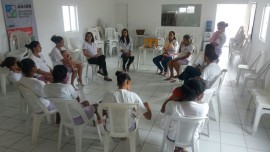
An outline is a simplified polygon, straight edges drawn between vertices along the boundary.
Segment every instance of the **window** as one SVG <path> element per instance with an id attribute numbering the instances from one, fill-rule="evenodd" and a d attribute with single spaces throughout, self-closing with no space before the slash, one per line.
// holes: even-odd
<path id="1" fill-rule="evenodd" d="M 71 6 L 62 6 L 63 15 L 64 25 L 64 31 L 67 32 L 75 31 L 79 31 L 78 25 L 77 12 L 77 7 L 75 6 L 69 5 Z"/>
<path id="2" fill-rule="evenodd" d="M 251 40 L 252 38 L 252 34 L 254 22 L 256 11 L 256 3 L 252 3 L 251 8 L 250 19 L 249 20 L 248 35 L 250 38 Z"/>
<path id="3" fill-rule="evenodd" d="M 188 6 L 186 7 L 179 7 L 179 13 L 195 13 L 195 6 Z"/>
<path id="4" fill-rule="evenodd" d="M 261 26 L 260 30 L 259 39 L 263 41 L 264 42 L 265 42 L 267 29 L 268 25 L 269 18 L 270 8 L 270 4 L 269 4 L 265 6 L 262 18 Z"/>

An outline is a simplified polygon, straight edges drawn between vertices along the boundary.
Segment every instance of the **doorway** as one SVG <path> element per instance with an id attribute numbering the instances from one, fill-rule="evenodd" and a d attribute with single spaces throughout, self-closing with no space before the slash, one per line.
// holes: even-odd
<path id="1" fill-rule="evenodd" d="M 231 38 L 234 37 L 240 26 L 244 26 L 245 31 L 247 30 L 246 27 L 248 27 L 247 24 L 247 11 L 248 5 L 246 4 L 218 4 L 217 7 L 215 29 L 214 31 L 218 30 L 217 29 L 217 23 L 221 21 L 228 23 L 228 27 L 226 29 L 226 35 L 227 39 L 225 44 L 224 45 L 224 46 L 228 46 L 230 37 Z"/>
<path id="2" fill-rule="evenodd" d="M 115 4 L 115 13 L 116 19 L 115 17 L 116 25 L 118 24 L 122 24 L 124 28 L 127 28 L 128 30 L 128 4 Z"/>

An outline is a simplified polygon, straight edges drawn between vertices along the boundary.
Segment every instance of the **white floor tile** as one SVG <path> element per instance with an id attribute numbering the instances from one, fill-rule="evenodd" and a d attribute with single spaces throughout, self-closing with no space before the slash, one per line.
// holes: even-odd
<path id="1" fill-rule="evenodd" d="M 247 152 L 247 149 L 246 148 L 229 145 L 223 144 L 221 146 L 221 152 Z"/>
<path id="2" fill-rule="evenodd" d="M 208 151 L 206 152 L 220 152 L 220 147 L 221 149 L 220 143 L 211 142 L 202 140 L 200 140 L 200 145 L 199 145 L 200 147 L 200 151 L 204 152 Z"/>
<path id="3" fill-rule="evenodd" d="M 257 138 L 250 136 L 245 136 L 246 141 L 247 145 L 248 148 L 260 150 L 267 151 L 269 151 L 270 147 L 270 143 L 269 145 L 270 142 L 267 138 L 267 140 L 265 139 Z"/>
<path id="4" fill-rule="evenodd" d="M 222 122 L 220 124 L 220 130 L 223 132 L 234 133 L 239 134 L 243 134 L 242 126 L 238 124 L 235 124 Z"/>
<path id="5" fill-rule="evenodd" d="M 161 145 L 163 136 L 163 133 L 151 131 L 150 132 L 145 142 L 149 144 L 157 145 Z"/>
<path id="6" fill-rule="evenodd" d="M 236 134 L 221 132 L 221 143 L 231 145 L 237 146 L 246 147 L 246 143 L 245 140 L 244 135 Z"/>

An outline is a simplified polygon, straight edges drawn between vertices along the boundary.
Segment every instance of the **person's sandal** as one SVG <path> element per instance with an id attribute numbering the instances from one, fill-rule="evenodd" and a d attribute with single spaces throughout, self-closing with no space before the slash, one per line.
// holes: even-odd
<path id="1" fill-rule="evenodd" d="M 159 72 L 158 75 L 163 75 L 165 73 L 163 72 Z"/>
<path id="2" fill-rule="evenodd" d="M 170 77 L 166 78 L 163 80 L 168 81 L 173 79 Z"/>
<path id="3" fill-rule="evenodd" d="M 105 81 L 112 81 L 112 79 L 108 78 L 104 78 Z"/>
<path id="4" fill-rule="evenodd" d="M 98 72 L 97 70 L 97 73 L 103 76 L 105 75 L 99 70 Z"/>

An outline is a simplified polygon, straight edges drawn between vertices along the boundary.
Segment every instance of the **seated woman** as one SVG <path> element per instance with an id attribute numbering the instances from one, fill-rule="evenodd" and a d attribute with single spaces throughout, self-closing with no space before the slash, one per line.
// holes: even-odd
<path id="1" fill-rule="evenodd" d="M 51 68 L 47 65 L 46 61 L 41 53 L 42 48 L 41 47 L 40 43 L 37 41 L 33 41 L 29 44 L 27 44 L 24 46 L 32 51 L 30 57 L 35 63 L 37 67 L 37 77 L 38 79 L 46 82 L 50 82 L 52 81 Z"/>
<path id="2" fill-rule="evenodd" d="M 200 102 L 203 97 L 203 92 L 205 91 L 206 85 L 202 80 L 192 79 L 182 86 L 181 87 L 181 91 L 183 94 L 183 99 L 180 101 L 169 101 L 166 106 L 165 111 L 165 115 L 170 115 L 180 117 L 204 117 L 208 114 L 209 108 L 208 104 L 206 103 L 202 103 Z M 173 141 L 175 140 L 176 130 L 176 122 L 171 122 L 169 128 L 168 136 L 167 137 L 168 139 Z M 186 152 L 185 147 L 175 147 L 175 151 L 173 152 Z M 199 138 L 199 130 L 196 130 L 195 135 L 194 133 L 194 138 L 197 139 Z"/>
<path id="3" fill-rule="evenodd" d="M 10 71 L 9 75 L 9 79 L 13 82 L 16 83 L 21 79 L 22 75 L 21 69 L 20 69 L 18 65 L 19 63 L 15 57 L 7 57 L 0 65 L 2 67 L 7 67 Z"/>
<path id="4" fill-rule="evenodd" d="M 63 64 L 67 67 L 71 67 L 72 71 L 77 71 L 78 69 L 76 67 L 76 62 L 72 60 L 72 58 L 68 53 L 66 50 L 61 50 L 61 53 L 63 57 L 66 62 Z"/>
<path id="5" fill-rule="evenodd" d="M 87 32 L 85 36 L 85 41 L 82 46 L 83 52 L 85 56 L 86 57 L 89 64 L 95 64 L 99 66 L 99 70 L 98 73 L 104 76 L 104 80 L 107 81 L 112 81 L 112 79 L 108 77 L 108 75 L 106 63 L 106 58 L 105 56 L 98 53 L 97 46 L 95 42 L 94 43 L 94 38 L 92 33 L 91 32 Z"/>
<path id="6" fill-rule="evenodd" d="M 139 96 L 135 93 L 130 91 L 131 89 L 131 80 L 130 76 L 126 73 L 118 71 L 116 72 L 117 80 L 117 84 L 119 88 L 118 89 L 114 91 L 110 91 L 106 93 L 105 93 L 103 98 L 102 103 L 138 103 L 139 105 L 140 110 L 145 118 L 148 120 L 151 120 L 152 116 L 151 110 L 148 103 L 146 102 L 143 103 Z M 131 124 L 130 130 L 134 129 L 135 122 L 132 123 L 134 124 Z"/>
<path id="7" fill-rule="evenodd" d="M 128 31 L 127 29 L 123 29 L 122 32 L 122 36 L 120 37 L 119 44 L 121 50 L 120 50 L 122 53 L 121 57 L 123 60 L 123 71 L 129 71 L 129 68 L 131 64 L 134 60 L 134 57 L 132 53 L 133 49 L 133 42 L 131 38 L 129 36 Z"/>
<path id="8" fill-rule="evenodd" d="M 163 48 L 164 51 L 162 55 L 159 55 L 153 58 L 153 61 L 156 66 L 157 66 L 160 71 L 159 75 L 165 75 L 167 72 L 167 63 L 172 59 L 176 52 L 179 46 L 178 42 L 176 40 L 175 36 L 175 32 L 171 31 L 169 33 L 169 37 L 166 41 Z"/>
<path id="9" fill-rule="evenodd" d="M 86 101 L 80 102 L 80 99 L 77 93 L 72 85 L 68 84 L 67 83 L 65 79 L 67 74 L 67 68 L 63 65 L 56 65 L 53 70 L 52 72 L 53 78 L 53 83 L 49 84 L 46 84 L 44 87 L 44 94 L 45 94 L 47 98 L 53 98 L 72 99 L 76 99 L 82 106 L 88 118 L 91 118 L 93 115 L 97 110 L 97 104 L 91 105 L 90 106 L 88 101 Z M 77 125 L 81 124 L 84 122 L 82 117 L 79 115 L 73 117 L 74 123 Z"/>
<path id="10" fill-rule="evenodd" d="M 191 38 L 189 35 L 184 35 L 180 47 L 179 51 L 180 51 L 177 57 L 173 59 L 168 62 L 168 66 L 170 71 L 170 76 L 164 80 L 172 80 L 172 78 L 178 78 L 179 74 L 179 70 L 180 70 L 179 66 L 183 65 L 187 65 L 189 62 L 191 55 L 193 51 L 192 39 Z M 175 77 L 173 74 L 173 69 L 175 69 L 177 74 Z"/>
<path id="11" fill-rule="evenodd" d="M 23 86 L 31 90 L 34 94 L 40 98 L 40 100 L 45 107 L 47 107 L 48 110 L 51 111 L 55 109 L 55 106 L 47 99 L 46 99 L 43 91 L 45 84 L 44 82 L 39 80 L 35 78 L 35 75 L 37 71 L 37 68 L 34 61 L 32 59 L 28 58 L 26 58 L 21 61 L 19 65 L 21 69 L 24 76 L 18 81 L 18 84 Z M 42 111 L 39 107 L 35 107 L 36 112 L 42 112 Z"/>
<path id="12" fill-rule="evenodd" d="M 181 80 L 185 80 L 184 81 L 185 84 L 190 78 L 194 78 L 196 77 L 200 79 L 204 80 L 207 85 L 207 89 L 212 83 L 212 82 L 217 75 L 222 71 L 216 62 L 216 61 L 218 58 L 217 54 L 216 56 L 215 47 L 211 44 L 207 44 L 205 48 L 205 50 L 204 61 L 206 65 L 203 65 L 199 64 L 194 67 L 192 66 L 187 66 L 185 70 L 180 74 L 178 78 Z"/>
<path id="13" fill-rule="evenodd" d="M 50 54 L 54 66 L 56 65 L 67 64 L 65 63 L 70 61 L 66 61 L 61 54 L 62 48 L 63 46 L 64 48 L 64 41 L 63 37 L 54 35 L 53 37 L 52 35 L 51 41 L 55 43 L 56 45 L 52 50 Z M 76 68 L 79 70 L 72 70 L 71 81 L 72 86 L 75 87 L 74 85 L 74 81 L 77 75 L 78 75 L 79 79 L 78 80 L 80 86 L 83 86 L 82 79 L 82 71 L 83 67 L 81 63 L 78 63 L 74 61 L 76 64 Z M 70 66 L 69 68 L 71 68 Z"/>

